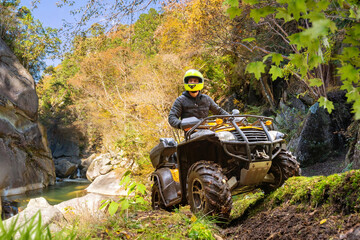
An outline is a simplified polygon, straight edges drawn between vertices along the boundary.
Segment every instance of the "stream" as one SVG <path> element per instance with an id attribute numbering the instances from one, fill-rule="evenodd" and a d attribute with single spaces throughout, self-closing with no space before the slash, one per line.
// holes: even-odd
<path id="1" fill-rule="evenodd" d="M 16 214 L 18 210 L 22 210 L 25 209 L 30 199 L 34 198 L 43 197 L 52 205 L 55 205 L 67 200 L 83 196 L 86 194 L 85 188 L 91 183 L 86 179 L 62 179 L 62 181 L 57 181 L 54 185 L 41 189 L 26 192 L 25 194 L 17 195 L 2 197 L 3 204 L 3 209 L 6 209 L 8 213 L 2 219 L 6 219 Z"/>

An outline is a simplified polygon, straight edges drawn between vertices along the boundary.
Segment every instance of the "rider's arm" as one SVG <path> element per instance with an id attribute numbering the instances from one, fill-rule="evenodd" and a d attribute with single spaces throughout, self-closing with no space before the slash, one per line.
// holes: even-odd
<path id="1" fill-rule="evenodd" d="M 212 98 L 208 96 L 208 98 L 210 102 L 210 108 L 209 108 L 211 112 L 215 115 L 229 115 L 229 113 L 228 113 L 223 109 L 216 104 Z"/>
<path id="2" fill-rule="evenodd" d="M 172 127 L 180 129 L 181 120 L 179 119 L 181 115 L 182 111 L 182 107 L 180 99 L 176 99 L 171 109 L 168 117 L 168 121 L 169 123 Z"/>

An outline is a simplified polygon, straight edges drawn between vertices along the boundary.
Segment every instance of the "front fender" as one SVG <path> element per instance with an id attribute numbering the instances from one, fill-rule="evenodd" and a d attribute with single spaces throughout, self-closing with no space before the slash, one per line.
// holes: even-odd
<path id="1" fill-rule="evenodd" d="M 172 174 L 169 168 L 161 168 L 156 170 L 156 171 L 152 173 L 151 178 L 158 184 L 160 191 L 161 196 L 166 207 L 172 206 L 178 203 L 180 203 L 181 199 L 181 192 L 180 183 L 174 181 Z"/>

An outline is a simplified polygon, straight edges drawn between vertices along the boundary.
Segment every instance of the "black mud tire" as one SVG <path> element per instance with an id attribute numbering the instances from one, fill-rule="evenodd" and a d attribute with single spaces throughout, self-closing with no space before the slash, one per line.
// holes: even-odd
<path id="1" fill-rule="evenodd" d="M 231 193 L 227 183 L 227 178 L 222 172 L 222 170 L 220 166 L 212 162 L 206 161 L 200 161 L 193 164 L 188 171 L 187 180 L 187 200 L 193 213 L 199 213 L 205 215 L 210 215 L 214 216 L 220 220 L 225 220 L 229 219 L 232 206 L 232 202 Z"/>
<path id="2" fill-rule="evenodd" d="M 179 208 L 179 204 L 176 204 L 173 206 L 166 207 L 163 201 L 160 193 L 160 189 L 157 182 L 155 182 L 152 187 L 151 204 L 153 210 L 161 210 L 161 209 L 165 210 L 169 212 L 173 212 L 176 208 Z"/>
<path id="3" fill-rule="evenodd" d="M 160 193 L 160 189 L 157 182 L 155 182 L 152 187 L 151 204 L 153 210 L 160 210 L 162 209 L 167 210 L 167 208 L 166 208 Z"/>
<path id="4" fill-rule="evenodd" d="M 283 185 L 284 182 L 289 178 L 295 176 L 300 176 L 301 174 L 300 164 L 297 162 L 296 157 L 295 157 L 288 151 L 282 150 L 276 157 L 273 161 L 271 167 L 268 174 L 272 174 L 275 178 L 275 183 L 262 183 L 264 184 L 260 187 L 266 194 L 270 193 Z"/>

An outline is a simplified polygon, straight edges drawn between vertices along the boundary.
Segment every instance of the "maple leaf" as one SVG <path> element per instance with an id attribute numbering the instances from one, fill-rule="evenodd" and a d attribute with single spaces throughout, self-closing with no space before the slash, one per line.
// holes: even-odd
<path id="1" fill-rule="evenodd" d="M 331 114 L 331 113 L 334 108 L 333 102 L 322 96 L 322 98 L 321 96 L 318 100 L 320 108 L 321 107 L 325 107 L 323 108 L 327 109 L 328 113 Z"/>
<path id="2" fill-rule="evenodd" d="M 265 66 L 266 66 L 263 62 L 259 61 L 255 61 L 257 62 L 252 62 L 248 64 L 246 68 L 246 72 L 253 73 L 255 74 L 255 78 L 258 79 L 261 77 L 261 73 L 265 73 Z"/>
<path id="3" fill-rule="evenodd" d="M 323 85 L 323 81 L 321 79 L 317 78 L 314 78 L 309 80 L 310 82 L 310 86 L 312 87 L 316 86 L 317 87 L 321 87 L 319 86 Z"/>
<path id="4" fill-rule="evenodd" d="M 274 81 L 278 78 L 282 78 L 283 76 L 283 70 L 280 68 L 274 65 L 272 65 L 270 70 L 269 72 L 272 76 L 272 80 Z"/>

